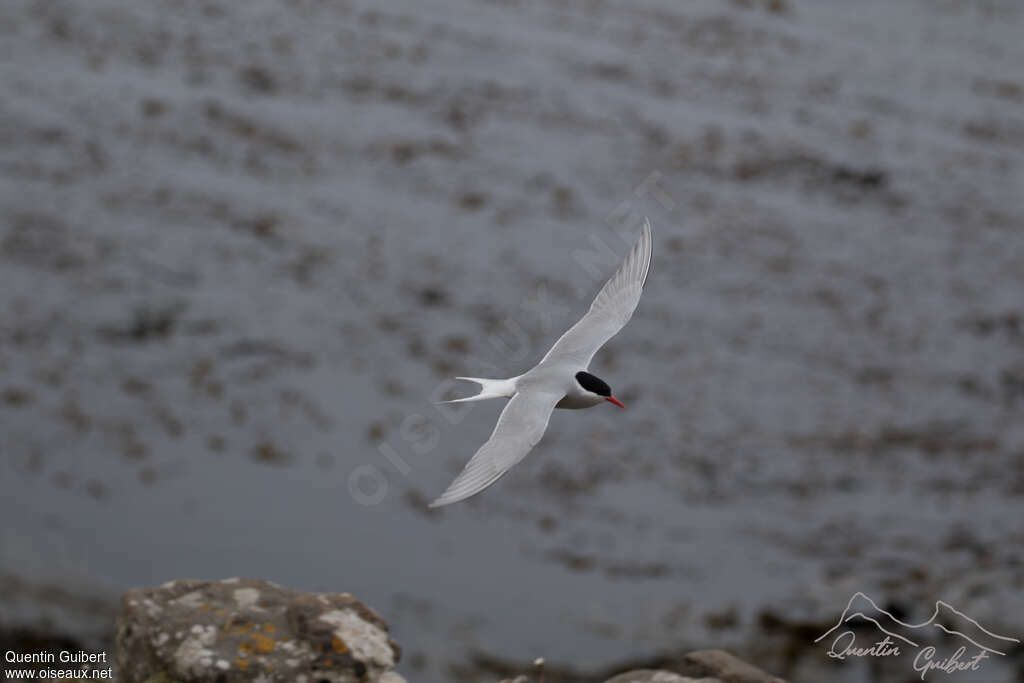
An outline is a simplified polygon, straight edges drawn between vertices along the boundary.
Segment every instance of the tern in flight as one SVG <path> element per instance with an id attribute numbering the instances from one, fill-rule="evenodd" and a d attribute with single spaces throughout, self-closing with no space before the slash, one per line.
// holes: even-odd
<path id="1" fill-rule="evenodd" d="M 625 407 L 612 393 L 608 384 L 587 371 L 592 358 L 599 349 L 625 326 L 638 304 L 649 269 L 652 251 L 652 235 L 649 221 L 645 220 L 641 235 L 614 275 L 606 282 L 583 317 L 559 338 L 537 365 L 525 373 L 509 379 L 455 378 L 480 384 L 481 389 L 477 395 L 445 402 L 452 403 L 501 398 L 509 398 L 488 441 L 479 449 L 444 493 L 429 505 L 437 507 L 464 500 L 491 486 L 512 467 L 524 458 L 543 437 L 553 408 L 584 409 L 606 402 Z"/>

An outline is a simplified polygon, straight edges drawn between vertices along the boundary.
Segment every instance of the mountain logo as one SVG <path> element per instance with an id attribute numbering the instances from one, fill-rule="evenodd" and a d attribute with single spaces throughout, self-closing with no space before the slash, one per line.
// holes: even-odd
<path id="1" fill-rule="evenodd" d="M 993 656 L 1006 656 L 1010 650 L 1021 643 L 1019 639 L 994 633 L 944 601 L 936 601 L 932 616 L 927 620 L 917 624 L 906 623 L 888 610 L 882 609 L 866 594 L 858 592 L 851 597 L 836 624 L 816 639 L 815 644 L 824 640 L 830 645 L 826 653 L 829 657 L 842 660 L 853 657 L 898 657 L 909 652 L 916 652 L 912 665 L 923 680 L 929 671 L 940 671 L 948 674 L 969 670 L 978 671 L 983 661 Z M 943 634 L 953 636 L 961 641 L 960 647 L 946 657 L 940 657 L 936 647 L 924 644 Z M 881 631 L 882 637 L 867 647 L 856 644 L 857 632 L 865 629 Z"/>

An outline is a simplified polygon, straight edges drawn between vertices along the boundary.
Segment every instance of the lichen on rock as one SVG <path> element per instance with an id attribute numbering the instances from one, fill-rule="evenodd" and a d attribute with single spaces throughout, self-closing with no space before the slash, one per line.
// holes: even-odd
<path id="1" fill-rule="evenodd" d="M 122 683 L 215 683 L 325 681 L 332 683 L 403 683 L 404 679 L 393 670 L 401 651 L 389 637 L 387 624 L 373 611 L 349 594 L 316 594 L 296 592 L 262 580 L 229 579 L 221 581 L 178 580 L 153 588 L 128 591 L 122 598 L 122 608 L 117 621 L 117 659 Z"/>

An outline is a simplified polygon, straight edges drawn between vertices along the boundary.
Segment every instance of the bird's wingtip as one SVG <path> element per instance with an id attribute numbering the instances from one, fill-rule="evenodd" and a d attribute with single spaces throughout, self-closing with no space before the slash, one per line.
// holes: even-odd
<path id="1" fill-rule="evenodd" d="M 467 495 L 463 492 L 454 492 L 447 490 L 437 498 L 428 504 L 428 508 L 438 508 L 450 505 L 454 503 L 460 502 L 473 495 L 472 493 Z"/>

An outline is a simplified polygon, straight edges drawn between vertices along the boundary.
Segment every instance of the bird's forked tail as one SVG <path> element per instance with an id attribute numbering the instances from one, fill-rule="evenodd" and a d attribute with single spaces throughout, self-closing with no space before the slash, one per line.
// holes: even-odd
<path id="1" fill-rule="evenodd" d="M 473 382 L 479 384 L 481 388 L 479 393 L 472 396 L 452 400 L 440 401 L 443 403 L 450 403 L 467 402 L 485 400 L 497 398 L 509 398 L 516 394 L 515 379 L 492 379 L 468 377 L 457 377 L 454 379 Z"/>

